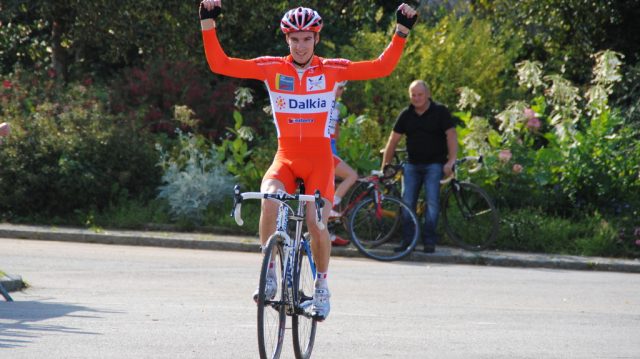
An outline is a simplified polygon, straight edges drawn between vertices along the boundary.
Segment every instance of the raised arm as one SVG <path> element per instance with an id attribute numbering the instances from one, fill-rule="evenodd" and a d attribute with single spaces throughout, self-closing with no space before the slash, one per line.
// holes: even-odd
<path id="1" fill-rule="evenodd" d="M 351 62 L 349 64 L 343 73 L 343 80 L 358 80 L 371 79 L 383 77 L 390 75 L 395 68 L 402 54 L 406 38 L 417 19 L 417 13 L 413 8 L 408 5 L 403 3 L 398 8 L 396 12 L 397 24 L 395 33 L 390 44 L 378 58 L 374 60 Z"/>
<path id="2" fill-rule="evenodd" d="M 216 19 L 220 14 L 222 10 L 221 0 L 203 0 L 200 5 L 199 12 L 205 53 L 207 61 L 212 72 L 232 77 L 241 78 L 246 78 L 264 80 L 264 74 L 259 65 L 254 60 L 246 60 L 228 57 L 222 48 L 217 37 L 216 28 Z"/>

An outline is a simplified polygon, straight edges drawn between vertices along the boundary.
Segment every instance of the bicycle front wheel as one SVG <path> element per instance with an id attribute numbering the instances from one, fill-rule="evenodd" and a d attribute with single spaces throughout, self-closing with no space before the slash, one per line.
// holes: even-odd
<path id="1" fill-rule="evenodd" d="M 261 359 L 268 359 L 279 358 L 281 351 L 284 337 L 286 318 L 285 308 L 284 279 L 283 249 L 281 243 L 281 238 L 277 235 L 272 235 L 268 241 L 264 253 L 260 277 L 259 288 L 257 303 L 258 335 L 259 353 Z M 267 288 L 267 275 L 273 276 L 275 272 L 277 286 L 275 291 L 271 288 Z M 267 273 L 272 270 L 271 274 Z"/>
<path id="2" fill-rule="evenodd" d="M 497 210 L 488 194 L 481 188 L 474 184 L 466 182 L 456 182 L 447 192 L 444 198 L 442 214 L 444 227 L 447 234 L 451 240 L 462 248 L 473 251 L 477 251 L 485 249 L 495 242 L 498 233 L 499 225 L 499 216 Z"/>
<path id="3" fill-rule="evenodd" d="M 297 255 L 294 279 L 294 286 L 296 295 L 295 304 L 295 312 L 292 319 L 292 330 L 294 351 L 296 359 L 306 359 L 310 358 L 314 343 L 316 331 L 317 321 L 312 314 L 312 301 L 314 293 L 315 285 L 314 285 L 316 269 L 311 255 L 311 251 L 308 239 L 305 238 L 301 243 Z"/>
<path id="4" fill-rule="evenodd" d="M 391 261 L 400 259 L 410 254 L 415 247 L 419 237 L 419 223 L 414 212 L 398 198 L 385 196 L 378 205 L 373 198 L 368 198 L 359 203 L 354 209 L 349 218 L 349 226 L 352 242 L 362 254 L 370 258 L 382 261 Z M 407 221 L 401 231 L 403 217 Z"/>

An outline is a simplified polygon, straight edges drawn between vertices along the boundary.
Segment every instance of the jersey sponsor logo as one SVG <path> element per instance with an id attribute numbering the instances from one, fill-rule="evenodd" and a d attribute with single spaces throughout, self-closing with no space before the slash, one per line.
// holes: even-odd
<path id="1" fill-rule="evenodd" d="M 313 119 L 295 118 L 292 118 L 288 119 L 288 124 L 302 124 L 313 123 L 314 121 Z"/>
<path id="2" fill-rule="evenodd" d="M 324 74 L 317 76 L 312 76 L 307 78 L 307 91 L 318 91 L 326 89 L 326 85 L 325 78 Z"/>
<path id="3" fill-rule="evenodd" d="M 293 91 L 294 89 L 294 78 L 292 77 L 283 75 L 278 73 L 277 75 L 276 73 L 276 88 L 277 90 L 288 91 Z"/>
<path id="4" fill-rule="evenodd" d="M 310 95 L 291 95 L 283 93 L 272 93 L 270 95 L 274 112 L 283 113 L 308 114 L 325 113 L 331 111 L 335 97 L 333 93 L 329 92 Z"/>
<path id="5" fill-rule="evenodd" d="M 281 111 L 285 109 L 286 109 L 286 100 L 281 96 L 277 96 L 274 102 L 275 107 L 277 111 Z"/>

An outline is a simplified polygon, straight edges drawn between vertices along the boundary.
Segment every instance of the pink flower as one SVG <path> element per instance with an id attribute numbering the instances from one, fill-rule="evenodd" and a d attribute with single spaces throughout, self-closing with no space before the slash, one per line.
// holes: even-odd
<path id="1" fill-rule="evenodd" d="M 10 133 L 10 127 L 8 123 L 4 122 L 2 123 L 0 123 L 0 137 L 8 136 Z"/>
<path id="2" fill-rule="evenodd" d="M 12 83 L 8 80 L 4 80 L 3 83 L 3 87 L 6 89 L 11 89 L 12 87 Z"/>
<path id="3" fill-rule="evenodd" d="M 517 174 L 520 174 L 523 170 L 523 166 L 519 164 L 514 164 L 512 168 L 512 171 Z"/>
<path id="4" fill-rule="evenodd" d="M 635 243 L 637 246 L 640 246 L 640 239 L 638 240 L 636 240 Z"/>
<path id="5" fill-rule="evenodd" d="M 540 120 L 538 118 L 534 117 L 533 118 L 529 118 L 529 119 L 526 124 L 526 127 L 531 130 L 535 132 L 536 131 L 540 128 L 541 124 Z"/>
<path id="6" fill-rule="evenodd" d="M 640 227 L 636 227 L 634 231 L 634 236 L 639 237 L 640 237 Z"/>
<path id="7" fill-rule="evenodd" d="M 56 74 L 56 70 L 52 68 L 49 68 L 47 72 L 49 77 L 51 78 L 55 78 L 57 73 Z"/>
<path id="8" fill-rule="evenodd" d="M 512 154 L 510 150 L 509 149 L 505 149 L 500 151 L 498 156 L 500 161 L 504 162 L 508 162 L 512 157 Z"/>
<path id="9" fill-rule="evenodd" d="M 524 110 L 524 114 L 526 118 L 531 119 L 536 117 L 536 115 L 535 111 L 529 108 L 527 108 Z"/>

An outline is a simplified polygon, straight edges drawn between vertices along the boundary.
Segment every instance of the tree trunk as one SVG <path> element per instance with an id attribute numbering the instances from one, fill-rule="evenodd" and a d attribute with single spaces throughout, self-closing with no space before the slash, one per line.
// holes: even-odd
<path id="1" fill-rule="evenodd" d="M 58 19 L 54 19 L 52 27 L 52 65 L 56 76 L 63 81 L 66 82 L 68 78 L 68 55 L 66 49 L 62 45 L 62 37 L 64 30 L 63 20 Z"/>

